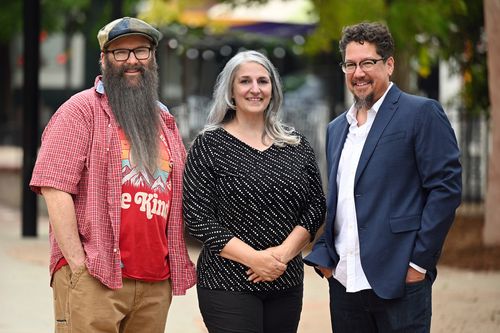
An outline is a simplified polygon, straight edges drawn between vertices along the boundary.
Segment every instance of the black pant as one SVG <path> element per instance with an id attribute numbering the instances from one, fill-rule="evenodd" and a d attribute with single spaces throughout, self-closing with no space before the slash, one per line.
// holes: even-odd
<path id="1" fill-rule="evenodd" d="M 205 323 L 210 333 L 293 333 L 297 332 L 298 325 L 302 308 L 303 289 L 303 285 L 299 285 L 285 290 L 277 291 L 253 292 L 240 292 L 213 290 L 197 287 L 199 306 Z"/>
<path id="2" fill-rule="evenodd" d="M 431 321 L 431 280 L 427 277 L 422 281 L 406 285 L 405 295 L 397 299 L 383 299 L 377 296 L 371 289 L 347 294 L 345 287 L 333 277 L 329 279 L 330 291 L 330 307 L 333 332 L 338 333 L 429 333 Z"/>

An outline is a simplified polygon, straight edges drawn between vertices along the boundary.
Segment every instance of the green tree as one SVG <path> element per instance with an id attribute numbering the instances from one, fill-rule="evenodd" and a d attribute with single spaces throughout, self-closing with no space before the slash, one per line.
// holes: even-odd
<path id="1" fill-rule="evenodd" d="M 69 42 L 73 34 L 82 31 L 87 38 L 87 48 L 97 48 L 97 41 L 95 37 L 99 28 L 111 19 L 111 1 L 87 0 L 41 0 L 41 31 L 48 33 L 65 32 L 66 45 L 69 49 Z M 12 75 L 11 43 L 14 38 L 21 35 L 25 24 L 30 24 L 30 22 L 23 22 L 23 1 L 17 0 L 3 0 L 0 12 L 0 49 L 0 135 L 5 126 L 9 126 L 8 122 L 18 121 L 21 116 L 15 114 L 12 98 L 13 94 Z M 123 13 L 133 16 L 136 12 L 135 8 L 139 0 L 123 0 Z M 96 63 L 95 58 L 88 61 Z M 69 62 L 66 70 L 70 70 Z"/>
<path id="2" fill-rule="evenodd" d="M 429 75 L 432 67 L 440 59 L 453 60 L 455 72 L 463 76 L 464 82 L 462 97 L 464 108 L 468 114 L 477 115 L 487 111 L 489 103 L 485 91 L 487 91 L 486 59 L 485 50 L 482 50 L 484 25 L 483 14 L 483 4 L 481 0 L 421 0 L 417 1 L 397 0 L 312 0 L 319 19 L 318 27 L 307 43 L 307 50 L 312 53 L 323 52 L 338 52 L 338 40 L 340 39 L 342 27 L 364 21 L 378 21 L 386 23 L 391 30 L 396 44 L 396 70 L 393 78 L 401 88 L 411 91 L 410 80 L 410 72 L 425 77 Z M 234 5 L 264 3 L 269 0 L 218 0 L 218 2 L 230 3 Z"/>
<path id="3" fill-rule="evenodd" d="M 410 90 L 408 74 L 412 72 L 424 77 L 428 75 L 432 66 L 439 59 L 453 59 L 456 66 L 455 71 L 470 79 L 473 84 L 465 82 L 463 96 L 467 112 L 476 113 L 487 110 L 488 104 L 484 97 L 484 90 L 487 86 L 485 80 L 485 54 L 478 52 L 470 52 L 479 44 L 483 25 L 482 8 L 482 1 L 478 0 L 469 1 L 459 0 L 423 0 L 417 1 L 395 0 L 358 0 L 346 2 L 335 0 L 312 0 L 315 4 L 320 19 L 318 32 L 312 37 L 310 46 L 313 51 L 329 49 L 340 37 L 340 33 L 343 26 L 363 21 L 381 21 L 386 23 L 390 28 L 396 44 L 396 66 L 395 81 L 404 89 Z M 473 100 L 476 104 L 467 102 Z"/>
<path id="4" fill-rule="evenodd" d="M 6 126 L 8 118 L 12 117 L 12 104 L 11 81 L 12 74 L 11 70 L 10 47 L 10 41 L 13 35 L 22 29 L 22 22 L 21 18 L 22 14 L 22 2 L 14 0 L 5 0 L 2 4 L 2 10 L 0 10 L 0 25 L 5 28 L 0 29 L 0 133 L 4 130 L 4 126 Z"/>

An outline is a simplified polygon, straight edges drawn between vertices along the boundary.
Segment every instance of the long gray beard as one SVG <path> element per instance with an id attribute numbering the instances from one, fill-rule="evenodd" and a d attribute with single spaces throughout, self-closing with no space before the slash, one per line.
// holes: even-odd
<path id="1" fill-rule="evenodd" d="M 358 96 L 354 95 L 355 107 L 358 110 L 363 110 L 361 109 L 368 110 L 373 106 L 374 102 L 374 94 L 370 94 L 363 98 L 359 98 Z"/>
<path id="2" fill-rule="evenodd" d="M 157 104 L 158 98 L 158 82 L 157 65 L 154 60 L 150 62 L 148 66 L 137 65 L 137 66 L 124 64 L 123 66 L 115 66 L 106 58 L 104 59 L 106 67 L 101 69 L 103 74 L 102 78 L 111 109 L 118 123 L 121 127 L 130 143 L 131 147 L 132 159 L 139 168 L 144 168 L 153 173 L 157 166 L 158 151 L 159 113 Z M 136 84 L 129 83 L 123 72 L 128 68 L 138 68 L 142 73 L 142 79 Z"/>

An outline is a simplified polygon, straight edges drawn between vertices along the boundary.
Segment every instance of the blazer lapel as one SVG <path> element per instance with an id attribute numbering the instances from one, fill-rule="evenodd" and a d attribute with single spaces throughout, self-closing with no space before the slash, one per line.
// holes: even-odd
<path id="1" fill-rule="evenodd" d="M 333 181 L 336 189 L 336 177 L 341 155 L 348 132 L 349 128 L 349 124 L 346 119 L 344 114 L 339 125 L 335 127 L 335 131 L 329 138 L 330 142 L 329 147 L 332 147 L 331 162 L 329 173 L 329 183 Z"/>
<path id="2" fill-rule="evenodd" d="M 330 128 L 328 137 L 327 158 L 328 166 L 327 170 L 328 174 L 327 210 L 327 222 L 325 225 L 325 234 L 332 236 L 326 238 L 333 241 L 334 237 L 334 221 L 333 219 L 335 215 L 337 204 L 337 184 L 336 180 L 341 154 L 349 129 L 349 125 L 344 113 L 338 123 L 336 123 Z M 333 244 L 329 245 L 333 248 Z"/>
<path id="3" fill-rule="evenodd" d="M 397 108 L 397 102 L 401 93 L 398 87 L 394 84 L 387 94 L 379 110 L 378 111 L 373 124 L 368 135 L 362 151 L 356 172 L 354 184 L 356 185 L 373 153 L 376 146 L 384 130 L 392 118 Z"/>

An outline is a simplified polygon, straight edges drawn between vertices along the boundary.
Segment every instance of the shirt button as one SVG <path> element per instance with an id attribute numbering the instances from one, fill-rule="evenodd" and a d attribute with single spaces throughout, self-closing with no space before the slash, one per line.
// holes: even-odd
<path id="1" fill-rule="evenodd" d="M 114 253 L 117 253 L 118 251 L 117 247 L 116 249 L 115 247 L 113 250 Z"/>

